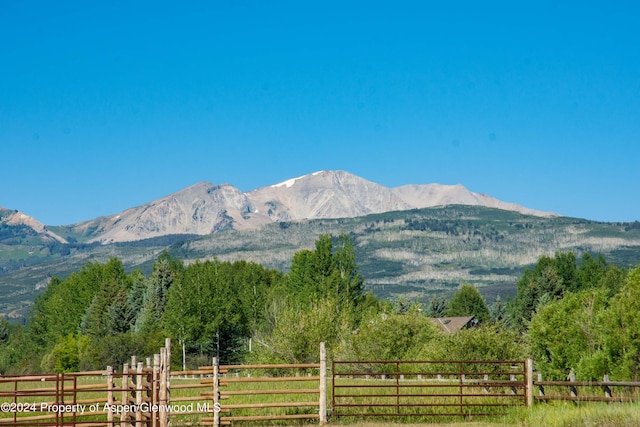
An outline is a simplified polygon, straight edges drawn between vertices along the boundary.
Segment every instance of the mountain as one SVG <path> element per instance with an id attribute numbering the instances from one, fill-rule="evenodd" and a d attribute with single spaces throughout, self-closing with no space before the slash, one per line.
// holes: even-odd
<path id="1" fill-rule="evenodd" d="M 247 193 L 248 197 L 258 209 L 267 213 L 273 221 L 283 221 L 324 218 L 346 218 L 363 216 L 368 214 L 411 209 L 415 207 L 406 203 L 397 196 L 388 188 L 343 171 L 321 171 L 289 180 L 267 187 L 260 188 Z"/>
<path id="2" fill-rule="evenodd" d="M 18 239 L 28 239 L 46 243 L 49 242 L 68 243 L 64 238 L 49 230 L 46 226 L 35 219 L 16 210 L 9 210 L 0 206 L 0 242 L 7 244 Z"/>
<path id="3" fill-rule="evenodd" d="M 206 182 L 201 182 L 170 195 L 141 206 L 128 209 L 116 215 L 103 217 L 71 226 L 75 233 L 89 237 L 88 243 L 99 241 L 104 244 L 140 240 L 162 236 L 181 234 L 207 235 L 226 229 L 242 230 L 248 228 L 255 228 L 270 222 L 266 215 L 252 214 L 255 209 L 247 196 L 238 189 L 228 184 L 216 185 Z"/>
<path id="4" fill-rule="evenodd" d="M 557 214 L 531 209 L 512 203 L 504 202 L 485 194 L 471 192 L 462 185 L 451 185 L 433 184 L 417 185 L 411 184 L 398 187 L 392 189 L 393 193 L 406 203 L 416 208 L 424 208 L 437 206 L 456 205 L 481 206 L 516 212 L 524 214 L 545 217 L 551 217 L 558 216 Z"/>
<path id="5" fill-rule="evenodd" d="M 62 235 L 87 243 L 98 242 L 104 244 L 135 241 L 169 235 L 184 234 L 206 235 L 225 230 L 240 230 L 257 229 L 268 223 L 309 219 L 353 218 L 371 214 L 454 204 L 492 207 L 522 213 L 546 217 L 554 215 L 525 208 L 515 204 L 503 202 L 489 196 L 471 192 L 461 185 L 450 186 L 437 184 L 413 185 L 391 188 L 372 182 L 344 171 L 319 171 L 245 193 L 229 184 L 218 185 L 202 182 L 147 204 L 126 210 L 116 215 L 103 217 L 70 226 L 55 228 Z"/>

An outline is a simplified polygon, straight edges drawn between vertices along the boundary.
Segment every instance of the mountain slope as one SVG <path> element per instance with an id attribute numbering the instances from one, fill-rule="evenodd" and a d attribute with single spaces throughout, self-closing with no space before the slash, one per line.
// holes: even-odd
<path id="1" fill-rule="evenodd" d="M 175 193 L 141 206 L 129 209 L 119 214 L 78 224 L 75 231 L 90 236 L 89 242 L 99 241 L 104 244 L 116 242 L 133 241 L 162 236 L 180 234 L 191 234 L 204 235 L 227 229 L 237 229 L 254 228 L 270 221 L 265 215 L 249 215 L 254 209 L 248 198 L 238 189 L 228 184 L 216 185 L 206 182 L 201 182 Z"/>
<path id="2" fill-rule="evenodd" d="M 55 241 L 59 243 L 68 243 L 64 238 L 49 230 L 46 226 L 35 219 L 16 210 L 10 210 L 0 206 L 0 227 L 3 231 L 1 240 L 8 237 L 18 238 L 19 236 L 26 237 L 26 235 L 30 235 L 40 241 L 45 242 Z"/>
<path id="3" fill-rule="evenodd" d="M 428 184 L 422 185 L 411 184 L 393 188 L 392 192 L 403 201 L 414 208 L 422 208 L 451 205 L 455 204 L 473 206 L 482 206 L 517 212 L 524 214 L 545 217 L 553 217 L 558 215 L 552 213 L 531 209 L 512 203 L 504 202 L 490 196 L 484 194 L 476 193 L 470 191 L 460 184 L 456 185 Z"/>
<path id="4" fill-rule="evenodd" d="M 374 213 L 412 209 L 413 207 L 400 199 L 388 188 L 343 171 L 320 171 L 267 187 L 260 188 L 247 193 L 248 197 L 259 210 L 267 213 L 272 220 L 277 221 L 323 218 L 335 218 L 356 217 Z"/>
<path id="5" fill-rule="evenodd" d="M 454 204 L 491 207 L 539 216 L 554 215 L 529 209 L 515 204 L 503 202 L 489 196 L 471 192 L 461 185 L 408 185 L 392 189 L 343 171 L 320 171 L 245 193 L 229 184 L 218 185 L 202 182 L 141 206 L 129 209 L 118 214 L 99 218 L 70 226 L 54 228 L 59 233 L 82 242 L 99 242 L 103 244 L 134 241 L 178 234 L 206 235 L 225 230 L 239 230 L 256 229 L 273 222 L 328 218 L 353 218 L 371 214 Z"/>

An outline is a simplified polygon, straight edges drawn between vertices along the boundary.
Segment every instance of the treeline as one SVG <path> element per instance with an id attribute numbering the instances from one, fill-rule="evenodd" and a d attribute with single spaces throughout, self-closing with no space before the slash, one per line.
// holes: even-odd
<path id="1" fill-rule="evenodd" d="M 37 298 L 26 327 L 0 322 L 0 372 L 72 371 L 102 369 L 108 365 L 118 368 L 133 355 L 144 357 L 156 353 L 167 335 L 174 339 L 173 368 L 210 364 L 212 356 L 218 355 L 223 363 L 251 362 L 266 363 L 305 363 L 318 361 L 318 342 L 325 341 L 330 356 L 345 359 L 517 359 L 531 356 L 547 377 L 565 378 L 572 370 L 585 379 L 600 378 L 606 372 L 619 379 L 637 379 L 640 362 L 640 269 L 628 272 L 586 253 L 579 261 L 572 252 L 541 257 L 533 270 L 527 270 L 519 281 L 517 296 L 512 300 L 497 299 L 490 307 L 475 287 L 463 284 L 450 299 L 434 298 L 427 306 L 401 298 L 394 301 L 379 300 L 365 289 L 355 261 L 355 247 L 348 236 L 321 235 L 313 250 L 301 250 L 294 255 L 288 274 L 247 262 L 196 261 L 188 265 L 164 252 L 158 257 L 148 278 L 138 271 L 126 273 L 121 262 L 114 258 L 105 263 L 91 263 L 63 280 L 54 278 L 44 293 Z M 429 317 L 472 316 L 480 322 L 478 327 L 451 334 L 444 333 Z"/>

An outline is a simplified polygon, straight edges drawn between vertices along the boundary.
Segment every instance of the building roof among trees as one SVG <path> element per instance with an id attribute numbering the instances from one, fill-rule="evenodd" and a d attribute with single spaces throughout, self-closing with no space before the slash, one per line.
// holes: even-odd
<path id="1" fill-rule="evenodd" d="M 467 329 L 475 326 L 478 324 L 478 320 L 473 316 L 466 316 L 462 317 L 450 317 L 430 318 L 430 320 L 445 332 L 451 334 L 463 329 Z"/>

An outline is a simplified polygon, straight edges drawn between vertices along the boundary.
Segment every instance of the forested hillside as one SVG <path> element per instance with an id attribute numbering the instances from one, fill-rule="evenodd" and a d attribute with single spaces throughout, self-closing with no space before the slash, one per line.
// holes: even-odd
<path id="1" fill-rule="evenodd" d="M 26 315 L 35 297 L 53 276 L 63 278 L 81 269 L 88 261 L 104 263 L 113 257 L 118 258 L 128 273 L 138 269 L 148 276 L 159 254 L 165 250 L 175 257 L 190 263 L 196 260 L 251 261 L 284 273 L 289 270 L 294 253 L 303 249 L 311 249 L 321 234 L 347 232 L 356 249 L 356 259 L 367 289 L 382 298 L 393 298 L 403 295 L 411 299 L 419 298 L 426 303 L 434 295 L 450 296 L 461 282 L 473 284 L 492 302 L 496 296 L 516 295 L 516 283 L 526 268 L 530 268 L 541 255 L 552 255 L 557 251 L 601 253 L 611 262 L 625 267 L 640 264 L 640 227 L 638 223 L 601 223 L 573 218 L 543 218 L 490 208 L 467 206 L 448 206 L 433 208 L 371 215 L 357 218 L 331 219 L 277 223 L 254 230 L 221 232 L 210 236 L 177 235 L 161 237 L 137 242 L 105 245 L 79 243 L 61 229 L 54 230 L 68 239 L 69 243 L 50 242 L 46 244 L 24 240 L 17 235 L 0 242 L 0 297 L 0 314 L 16 316 Z"/>
<path id="2" fill-rule="evenodd" d="M 584 380 L 599 378 L 606 373 L 617 379 L 637 379 L 640 363 L 637 333 L 640 328 L 640 269 L 628 270 L 606 261 L 605 257 L 563 252 L 541 258 L 518 279 L 516 296 L 488 304 L 476 287 L 461 282 L 451 298 L 433 297 L 427 305 L 405 297 L 381 300 L 366 290 L 357 262 L 357 248 L 348 235 L 320 235 L 313 248 L 297 251 L 286 273 L 242 260 L 235 261 L 207 260 L 186 263 L 164 251 L 154 262 L 151 273 L 145 276 L 141 271 L 126 272 L 121 261 L 113 258 L 104 263 L 90 262 L 64 280 L 56 278 L 37 299 L 26 327 L 0 321 L 0 372 L 70 371 L 119 366 L 133 354 L 142 357 L 151 355 L 169 335 L 183 351 L 173 352 L 175 367 L 209 364 L 212 356 L 219 355 L 223 363 L 234 362 L 306 363 L 318 360 L 318 342 L 325 341 L 330 357 L 351 359 L 514 359 L 532 356 L 538 369 L 553 378 L 564 378 L 571 370 Z M 475 316 L 480 326 L 446 335 L 428 317 Z"/>

